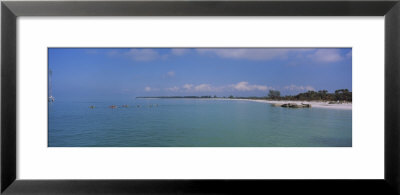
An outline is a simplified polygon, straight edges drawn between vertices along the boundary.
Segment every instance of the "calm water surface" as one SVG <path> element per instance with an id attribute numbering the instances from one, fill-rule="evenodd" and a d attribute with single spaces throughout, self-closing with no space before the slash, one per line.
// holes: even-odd
<path id="1" fill-rule="evenodd" d="M 48 143 L 50 147 L 339 147 L 352 147 L 352 110 L 321 109 L 317 108 L 305 109 L 292 109 L 277 107 L 273 107 L 269 104 L 245 101 L 184 99 L 137 99 L 130 102 L 120 102 L 116 105 L 128 104 L 129 108 L 122 108 L 110 109 L 108 106 L 117 102 L 69 102 L 57 101 L 49 104 L 49 132 Z M 95 109 L 90 109 L 89 105 L 94 105 Z"/>

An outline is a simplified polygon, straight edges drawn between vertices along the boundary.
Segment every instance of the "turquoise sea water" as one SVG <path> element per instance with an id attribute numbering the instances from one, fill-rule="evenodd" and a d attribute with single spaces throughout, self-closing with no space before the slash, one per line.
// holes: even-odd
<path id="1" fill-rule="evenodd" d="M 246 101 L 224 100 L 180 99 L 136 99 L 129 102 L 74 102 L 57 101 L 49 104 L 49 116 L 48 147 L 55 147 L 352 147 L 352 110 L 323 109 L 319 108 L 303 109 L 296 109 L 276 107 L 263 103 Z M 129 108 L 120 108 L 112 109 L 107 106 L 114 104 L 119 105 L 128 104 Z M 94 105 L 95 109 L 90 109 L 89 105 Z"/>

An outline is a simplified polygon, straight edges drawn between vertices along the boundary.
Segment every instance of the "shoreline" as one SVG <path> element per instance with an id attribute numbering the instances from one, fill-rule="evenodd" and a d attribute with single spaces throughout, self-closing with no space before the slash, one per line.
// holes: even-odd
<path id="1" fill-rule="evenodd" d="M 331 104 L 327 103 L 329 102 L 315 101 L 304 101 L 286 100 L 263 100 L 245 99 L 232 99 L 235 100 L 240 100 L 256 102 L 263 103 L 273 104 L 277 103 L 282 104 L 292 103 L 301 104 L 301 103 L 306 104 L 310 104 L 311 106 L 311 108 L 318 108 L 333 109 L 348 110 L 352 110 L 352 103 Z"/>
<path id="2" fill-rule="evenodd" d="M 279 104 L 286 104 L 291 103 L 302 104 L 300 103 L 306 104 L 310 104 L 312 109 L 313 108 L 336 109 L 341 110 L 352 110 L 352 103 L 329 104 L 327 101 L 307 101 L 287 100 L 278 100 L 248 99 L 243 99 L 231 98 L 233 99 L 227 98 L 170 98 L 173 99 L 187 99 L 208 100 L 215 100 L 236 101 L 248 101 L 261 103 L 274 104 L 278 103 Z M 162 98 L 147 98 L 150 99 L 164 99 Z"/>
<path id="3" fill-rule="evenodd" d="M 252 99 L 238 99 L 232 98 L 234 99 L 222 98 L 216 98 L 213 100 L 218 100 L 237 101 L 248 101 L 261 103 L 274 104 L 278 103 L 279 104 L 286 104 L 291 103 L 302 104 L 300 103 L 306 104 L 310 104 L 311 106 L 311 108 L 320 108 L 329 109 L 348 110 L 352 110 L 352 103 L 351 103 L 329 104 L 328 102 L 318 101 L 306 101 L 286 100 L 272 100 Z"/>

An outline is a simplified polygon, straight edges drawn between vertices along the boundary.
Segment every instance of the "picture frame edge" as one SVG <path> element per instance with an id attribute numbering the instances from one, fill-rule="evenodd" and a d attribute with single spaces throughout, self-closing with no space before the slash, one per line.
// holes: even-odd
<path id="1" fill-rule="evenodd" d="M 16 180 L 16 166 L 17 162 L 16 151 L 16 111 L 17 107 L 16 102 L 16 62 L 17 64 L 16 55 L 17 48 L 16 44 L 17 22 L 17 17 L 32 15 L 57 16 L 57 12 L 53 9 L 56 4 L 65 6 L 64 1 L 46 1 L 53 3 L 53 6 L 43 8 L 40 1 L 29 1 L 29 6 L 36 6 L 41 11 L 48 9 L 48 13 L 41 13 L 31 14 L 36 10 L 30 10 L 31 12 L 25 12 L 24 1 L 3 1 L 1 4 L 1 115 L 1 132 L 0 136 L 1 156 L 1 179 L 0 184 L 2 193 L 11 194 L 17 194 L 21 193 L 26 194 L 36 192 L 50 193 L 48 192 L 65 193 L 70 191 L 63 191 L 51 188 L 43 188 L 43 186 L 48 186 L 60 182 L 78 191 L 83 189 L 77 189 L 80 187 L 95 188 L 94 182 L 138 182 L 138 180 L 76 180 L 72 181 L 68 180 L 42 180 L 40 184 L 35 187 L 36 181 L 30 180 Z M 400 78 L 396 77 L 400 72 L 400 57 L 395 53 L 400 53 L 400 40 L 399 36 L 400 28 L 400 6 L 398 0 L 387 0 L 382 2 L 379 12 L 371 11 L 371 15 L 381 14 L 384 10 L 385 20 L 385 158 L 385 179 L 376 182 L 383 188 L 388 188 L 389 185 L 394 189 L 384 189 L 389 193 L 400 193 L 400 163 L 399 146 L 400 136 L 399 132 L 400 124 L 396 120 L 400 114 Z M 355 5 L 377 3 L 377 1 L 364 0 L 364 1 L 351 0 L 349 1 L 339 1 L 344 4 L 349 3 L 355 3 Z M 182 183 L 177 185 L 178 187 L 182 185 L 197 186 L 189 180 L 174 180 Z M 357 12 L 357 15 L 366 16 L 371 7 L 365 6 L 362 12 Z M 324 3 L 320 0 L 314 1 L 306 1 L 300 0 L 295 3 Z M 367 182 L 376 180 L 343 180 L 343 182 Z M 281 182 L 302 182 L 305 180 L 278 180 Z M 202 180 L 192 180 L 192 182 L 204 184 Z M 208 5 L 215 5 L 215 2 L 204 2 Z M 148 182 L 163 182 L 160 180 L 148 180 Z M 212 181 L 225 183 L 223 182 L 227 180 L 212 180 Z M 328 182 L 335 182 L 338 180 L 324 180 Z M 85 6 L 99 1 L 91 1 Z M 215 14 L 215 12 L 207 12 L 207 15 Z M 262 180 L 266 182 L 272 182 L 275 180 Z M 251 180 L 249 181 L 261 182 L 260 180 Z M 316 182 L 316 180 L 307 180 L 305 181 Z M 178 11 L 177 15 L 184 15 Z M 75 2 L 67 2 L 67 4 L 72 4 Z M 111 3 L 104 0 L 103 3 Z M 182 1 L 170 1 L 180 3 Z M 326 15 L 334 15 L 334 13 L 330 13 Z M 97 14 L 88 16 L 99 16 Z M 382 184 L 382 182 L 387 183 L 388 185 Z M 283 1 L 288 5 L 288 1 Z M 347 12 L 337 12 L 342 14 Z M 274 1 L 264 1 L 267 2 L 276 2 Z M 297 13 L 301 15 L 304 13 Z"/>

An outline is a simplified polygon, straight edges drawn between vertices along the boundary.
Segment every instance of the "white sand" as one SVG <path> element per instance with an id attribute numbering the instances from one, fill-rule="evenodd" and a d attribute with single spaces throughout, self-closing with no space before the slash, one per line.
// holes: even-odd
<path id="1" fill-rule="evenodd" d="M 275 104 L 273 103 L 281 104 L 294 103 L 299 104 L 303 103 L 304 104 L 311 104 L 311 107 L 314 108 L 320 108 L 335 109 L 348 110 L 352 110 L 352 103 L 348 103 L 332 104 L 327 103 L 329 102 L 313 101 L 279 101 L 263 100 L 245 99 L 230 99 L 218 98 L 218 100 L 229 100 L 246 101 L 250 101 L 262 103 Z"/>
<path id="2" fill-rule="evenodd" d="M 329 104 L 328 102 L 310 101 L 279 101 L 261 100 L 244 99 L 242 100 L 258 102 L 263 103 L 267 103 L 274 104 L 272 103 L 284 104 L 291 103 L 302 104 L 300 103 L 307 104 L 311 104 L 311 107 L 314 108 L 322 108 L 333 109 L 352 110 L 352 103 L 347 103 L 333 104 Z"/>
<path id="3" fill-rule="evenodd" d="M 303 103 L 304 104 L 311 104 L 311 108 L 320 108 L 335 109 L 348 110 L 352 110 L 352 103 L 351 103 L 329 104 L 328 102 L 316 101 L 284 101 L 286 100 L 279 101 L 265 100 L 245 99 L 238 99 L 220 98 L 200 98 L 196 100 L 217 100 L 236 101 L 250 101 L 262 103 L 275 104 L 275 103 L 280 104 L 294 103 L 299 104 Z M 155 98 L 153 99 L 157 99 L 159 98 Z"/>

